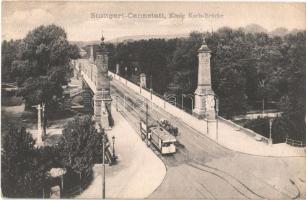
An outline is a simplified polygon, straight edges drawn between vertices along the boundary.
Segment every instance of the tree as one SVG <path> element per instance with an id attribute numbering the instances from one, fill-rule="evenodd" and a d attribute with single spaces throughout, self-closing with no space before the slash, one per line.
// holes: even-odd
<path id="1" fill-rule="evenodd" d="M 96 151 L 98 146 L 101 146 L 101 133 L 97 133 L 94 124 L 89 116 L 85 116 L 81 117 L 75 117 L 73 120 L 69 121 L 67 126 L 64 130 L 59 145 L 62 163 L 67 170 L 71 170 L 76 173 L 80 175 L 86 175 L 90 174 L 95 160 Z"/>
<path id="2" fill-rule="evenodd" d="M 56 82 L 59 86 L 67 84 L 69 68 L 70 68 L 69 62 L 71 58 L 78 58 L 78 48 L 74 45 L 70 45 L 67 40 L 65 31 L 61 28 L 57 26 L 53 25 L 47 26 L 41 26 L 29 32 L 26 36 L 22 41 L 20 49 L 20 60 L 15 60 L 13 70 L 16 77 L 20 78 L 19 85 L 26 87 L 23 85 L 28 79 L 33 78 L 46 77 L 46 80 L 50 82 Z"/>
<path id="3" fill-rule="evenodd" d="M 55 25 L 50 25 L 46 26 L 41 26 L 29 32 L 22 41 L 20 45 L 19 59 L 12 62 L 12 73 L 17 78 L 19 86 L 21 86 L 20 95 L 23 96 L 26 101 L 27 109 L 36 104 L 44 104 L 46 107 L 44 116 L 48 116 L 49 107 L 58 101 L 62 96 L 62 86 L 68 84 L 70 69 L 70 58 L 74 59 L 79 57 L 78 47 L 74 45 L 70 45 L 67 40 L 67 37 L 64 29 Z"/>
<path id="4" fill-rule="evenodd" d="M 306 59 L 306 31 L 295 34 L 291 34 L 285 37 L 285 41 L 284 48 L 286 51 L 287 56 L 286 59 L 286 66 L 284 66 L 285 69 L 282 74 L 282 79 L 287 83 L 288 89 L 287 93 L 283 94 L 281 109 L 283 113 L 282 119 L 286 122 L 287 126 L 287 130 L 290 130 L 289 135 L 290 138 L 300 140 L 306 140 L 306 125 L 305 121 L 306 117 Z"/>
<path id="5" fill-rule="evenodd" d="M 169 93 L 179 93 L 177 94 L 186 93 L 193 93 L 196 88 L 197 83 L 196 81 L 198 64 L 197 55 L 197 51 L 200 47 L 203 39 L 203 34 L 196 32 L 191 32 L 189 38 L 177 43 L 175 50 L 168 66 L 170 74 L 171 81 L 168 85 L 175 85 L 178 87 L 177 91 L 171 91 L 171 88 L 169 88 Z"/>
<path id="6" fill-rule="evenodd" d="M 18 57 L 18 51 L 21 41 L 22 40 L 15 40 L 17 41 L 12 40 L 8 41 L 4 40 L 2 43 L 1 48 L 1 69 L 2 69 L 1 73 L 2 81 L 12 81 L 12 78 L 14 81 L 14 79 L 11 73 L 13 61 L 17 59 Z"/>
<path id="7" fill-rule="evenodd" d="M 247 39 L 245 34 L 241 31 L 234 30 L 226 27 L 220 29 L 209 37 L 207 42 L 209 47 L 212 51 L 211 65 L 212 69 L 212 86 L 214 90 L 218 96 L 220 100 L 220 113 L 221 115 L 229 118 L 233 116 L 246 113 L 247 108 L 247 101 L 246 90 L 247 82 L 246 78 L 247 70 L 248 65 L 250 56 L 249 54 L 251 47 L 245 40 Z"/>
<path id="8" fill-rule="evenodd" d="M 4 138 L 4 143 L 2 153 L 2 192 L 5 197 L 18 198 L 42 198 L 44 184 L 48 181 L 47 173 L 47 169 L 43 163 L 39 162 L 40 158 L 39 157 L 38 151 L 34 146 L 35 142 L 29 133 L 23 128 L 19 128 L 11 127 L 9 133 Z"/>

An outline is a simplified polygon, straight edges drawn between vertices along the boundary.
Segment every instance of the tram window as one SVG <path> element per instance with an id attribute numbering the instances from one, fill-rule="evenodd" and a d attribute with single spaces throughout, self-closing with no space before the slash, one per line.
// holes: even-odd
<path id="1" fill-rule="evenodd" d="M 172 144 L 174 143 L 171 142 L 166 142 L 165 144 L 164 142 L 162 146 L 164 147 L 168 147 Z"/>

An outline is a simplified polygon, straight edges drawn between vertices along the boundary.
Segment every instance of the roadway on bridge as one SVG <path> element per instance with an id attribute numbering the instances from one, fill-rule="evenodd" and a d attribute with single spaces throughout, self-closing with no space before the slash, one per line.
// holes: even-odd
<path id="1" fill-rule="evenodd" d="M 149 114 L 152 121 L 162 118 L 166 118 L 179 128 L 180 135 L 177 138 L 179 142 L 177 146 L 179 151 L 174 155 L 163 157 L 159 155 L 167 167 L 167 174 L 162 184 L 151 194 L 149 198 L 214 198 L 251 199 L 272 198 L 285 199 L 297 197 L 306 197 L 305 185 L 306 173 L 303 169 L 306 164 L 306 157 L 276 157 L 254 156 L 232 151 L 223 147 L 196 131 L 176 117 L 166 112 L 160 108 L 154 107 L 149 104 Z M 120 82 L 115 80 L 111 81 L 111 93 L 120 97 L 117 103 L 120 104 L 119 109 L 122 109 L 123 115 L 133 126 L 136 131 L 138 131 L 139 118 L 144 116 L 143 105 L 142 103 L 143 97 L 127 88 Z M 124 103 L 124 94 L 126 102 Z"/>

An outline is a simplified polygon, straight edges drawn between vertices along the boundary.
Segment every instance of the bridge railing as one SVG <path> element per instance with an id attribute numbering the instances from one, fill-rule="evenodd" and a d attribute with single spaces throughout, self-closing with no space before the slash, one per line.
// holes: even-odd
<path id="1" fill-rule="evenodd" d="M 207 124 L 205 120 L 200 120 L 197 118 L 166 101 L 162 96 L 158 95 L 152 91 L 152 93 L 148 90 L 144 88 L 140 88 L 139 86 L 120 76 L 109 71 L 109 76 L 125 85 L 132 90 L 153 103 L 158 106 L 162 108 L 169 113 L 178 118 L 178 120 L 181 120 L 196 130 L 204 134 L 208 133 L 206 132 L 207 128 L 206 129 Z"/>
<path id="2" fill-rule="evenodd" d="M 164 101 L 173 105 L 174 106 L 175 106 L 181 110 L 189 114 L 192 114 L 192 109 L 187 108 L 186 106 L 184 107 L 177 101 L 176 100 L 174 104 L 169 101 L 165 96 L 161 95 L 153 90 L 150 90 L 150 88 L 142 87 L 140 89 L 140 86 L 135 82 L 131 80 L 127 80 L 127 84 L 133 84 L 138 88 L 139 88 L 139 92 L 137 93 L 146 93 L 144 94 L 147 98 L 148 97 L 148 93 L 150 94 L 150 98 L 151 100 L 151 95 L 152 93 L 152 98 L 154 98 L 153 95 L 158 97 Z M 115 76 L 116 80 L 123 79 L 121 82 L 125 84 L 126 83 L 125 78 L 120 76 L 120 75 L 115 74 L 114 72 L 109 72 L 113 74 L 109 74 L 112 80 L 113 76 L 114 78 Z"/>
<path id="3" fill-rule="evenodd" d="M 189 113 L 182 109 L 180 104 L 173 105 L 165 100 L 164 96 L 162 96 L 153 91 L 151 91 L 145 88 L 141 88 L 137 84 L 130 81 L 114 73 L 109 71 L 109 76 L 125 85 L 131 89 L 135 92 L 139 94 L 161 108 L 175 116 L 196 130 L 202 133 L 207 134 L 207 122 L 204 120 L 200 120 L 192 115 L 191 112 Z M 241 126 L 235 123 L 230 120 L 225 119 L 219 116 L 218 119 L 228 125 L 234 128 L 238 131 L 240 131 L 248 136 L 253 138 L 255 140 L 268 144 L 269 139 L 251 130 Z"/>
<path id="4" fill-rule="evenodd" d="M 179 104 L 174 105 L 166 101 L 165 97 L 162 96 L 153 91 L 146 89 L 148 88 L 143 88 L 132 82 L 108 70 L 108 75 L 113 79 L 120 82 L 152 103 L 157 106 L 164 109 L 166 112 L 170 113 L 178 119 L 182 121 L 190 126 L 196 130 L 204 134 L 207 134 L 208 125 L 206 120 L 201 120 L 195 117 L 191 114 L 181 108 Z M 265 137 L 251 130 L 238 125 L 231 121 L 223 118 L 219 117 L 220 120 L 224 122 L 228 125 L 242 131 L 242 132 L 255 139 L 263 142 L 268 143 L 268 138 Z M 92 66 L 88 66 L 87 67 L 85 63 L 81 68 L 83 74 L 86 75 L 84 78 L 88 83 L 92 89 L 95 89 L 95 82 L 93 82 L 93 76 L 92 72 L 93 72 Z"/>
<path id="5" fill-rule="evenodd" d="M 306 141 L 299 141 L 287 138 L 286 139 L 286 144 L 296 147 L 306 147 Z"/>

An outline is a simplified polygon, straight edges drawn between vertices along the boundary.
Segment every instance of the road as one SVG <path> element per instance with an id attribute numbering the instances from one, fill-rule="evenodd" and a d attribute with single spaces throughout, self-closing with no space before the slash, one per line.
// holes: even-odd
<path id="1" fill-rule="evenodd" d="M 167 173 L 163 183 L 148 197 L 153 199 L 160 198 L 181 198 L 185 199 L 196 198 L 221 199 L 227 198 L 236 199 L 275 199 L 306 198 L 306 186 L 305 182 L 306 178 L 306 161 L 305 157 L 275 157 L 255 156 L 232 151 L 223 147 L 196 131 L 176 117 L 168 113 L 164 112 L 161 108 L 155 107 L 149 104 L 149 121 L 153 122 L 161 118 L 166 118 L 179 128 L 179 132 L 177 148 L 177 153 L 171 156 L 163 156 L 159 155 L 167 167 Z M 123 84 L 113 80 L 111 83 L 111 89 L 114 100 L 116 95 L 119 96 L 117 100 L 117 105 L 124 117 L 132 124 L 136 131 L 138 131 L 139 124 L 139 118 L 144 118 L 144 109 L 143 98 L 136 93 L 126 88 Z"/>

